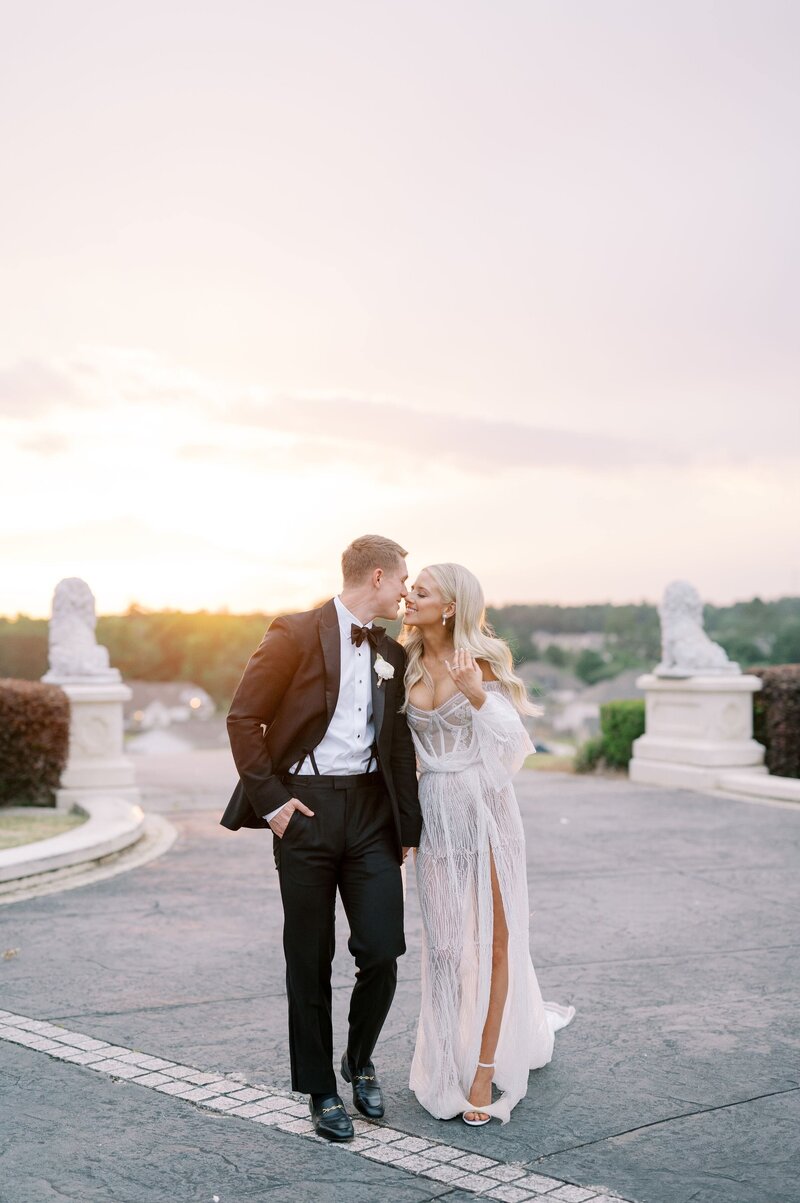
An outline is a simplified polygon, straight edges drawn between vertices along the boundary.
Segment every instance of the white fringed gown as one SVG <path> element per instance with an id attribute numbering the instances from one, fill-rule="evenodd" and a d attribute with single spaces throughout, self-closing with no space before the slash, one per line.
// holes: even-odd
<path id="1" fill-rule="evenodd" d="M 476 1071 L 491 986 L 493 918 L 490 853 L 494 859 L 509 935 L 509 987 L 495 1059 L 494 1081 L 501 1094 L 497 1101 L 479 1110 L 507 1122 L 514 1106 L 526 1094 L 529 1070 L 543 1067 L 552 1057 L 555 1031 L 571 1022 L 575 1009 L 543 1001 L 529 952 L 529 907 L 523 825 L 511 780 L 533 748 L 519 716 L 499 682 L 485 682 L 485 704 L 476 710 L 460 692 L 430 712 L 408 704 L 407 716 L 418 755 L 423 831 L 415 862 L 423 925 L 422 995 L 416 1044 L 409 1083 L 421 1104 L 436 1117 L 446 1119 L 475 1108 L 467 1098 Z"/>

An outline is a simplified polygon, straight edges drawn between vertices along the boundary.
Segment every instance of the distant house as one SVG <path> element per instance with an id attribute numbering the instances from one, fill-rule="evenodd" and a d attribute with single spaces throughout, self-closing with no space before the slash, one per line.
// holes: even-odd
<path id="1" fill-rule="evenodd" d="M 140 732 L 167 728 L 172 725 L 198 721 L 206 721 L 215 714 L 215 703 L 204 689 L 190 682 L 150 682 L 130 680 L 125 682 L 132 692 L 132 697 L 124 706 L 124 727 L 127 732 Z"/>
<path id="2" fill-rule="evenodd" d="M 569 669 L 555 666 L 544 660 L 526 661 L 516 667 L 515 672 L 522 678 L 529 690 L 535 694 L 553 695 L 557 693 L 566 697 L 571 697 L 585 688 L 584 683 Z"/>
<path id="3" fill-rule="evenodd" d="M 581 740 L 599 733 L 600 706 L 605 702 L 644 697 L 643 693 L 636 687 L 636 680 L 641 674 L 641 669 L 631 669 L 624 671 L 612 679 L 606 680 L 584 689 L 563 705 L 558 713 L 554 714 L 552 718 L 553 730 L 558 733 L 575 735 Z"/>
<path id="4" fill-rule="evenodd" d="M 590 650 L 603 654 L 606 648 L 607 636 L 602 632 L 557 633 L 540 630 L 534 630 L 531 634 L 531 640 L 537 647 L 544 649 L 553 645 L 569 653 L 574 653 L 586 650 Z"/>

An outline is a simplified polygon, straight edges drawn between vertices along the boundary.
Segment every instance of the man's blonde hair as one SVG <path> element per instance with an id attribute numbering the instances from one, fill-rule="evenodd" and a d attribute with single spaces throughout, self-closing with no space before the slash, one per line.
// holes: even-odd
<path id="1" fill-rule="evenodd" d="M 342 573 L 345 584 L 353 585 L 362 583 L 377 567 L 389 572 L 396 568 L 399 561 L 405 559 L 408 553 L 396 541 L 377 535 L 364 535 L 354 540 L 345 550 L 342 555 Z"/>

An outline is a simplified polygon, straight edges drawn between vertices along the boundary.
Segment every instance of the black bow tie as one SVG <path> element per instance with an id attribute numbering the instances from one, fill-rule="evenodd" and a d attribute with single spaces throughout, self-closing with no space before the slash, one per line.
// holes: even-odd
<path id="1" fill-rule="evenodd" d="M 351 626 L 351 641 L 356 647 L 360 647 L 362 643 L 366 640 L 372 648 L 376 649 L 383 637 L 385 628 L 377 627 L 360 626 L 354 623 Z"/>

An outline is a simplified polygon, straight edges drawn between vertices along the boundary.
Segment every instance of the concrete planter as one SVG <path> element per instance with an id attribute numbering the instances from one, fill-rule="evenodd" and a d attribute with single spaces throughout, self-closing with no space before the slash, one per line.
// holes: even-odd
<path id="1" fill-rule="evenodd" d="M 733 770 L 748 770 L 749 774 L 765 775 L 764 748 L 752 738 L 752 695 L 762 688 L 759 678 L 743 674 L 674 678 L 647 674 L 637 679 L 637 686 L 646 693 L 646 733 L 635 741 L 629 771 L 631 780 L 640 783 L 706 789 L 720 786 L 723 775 Z"/>
<path id="2" fill-rule="evenodd" d="M 96 860 L 126 848 L 137 842 L 144 833 L 145 816 L 139 806 L 124 799 L 109 796 L 97 797 L 86 795 L 78 806 L 62 808 L 69 810 L 75 809 L 88 815 L 87 821 L 71 831 L 35 842 L 0 851 L 0 882 L 16 880 Z"/>

